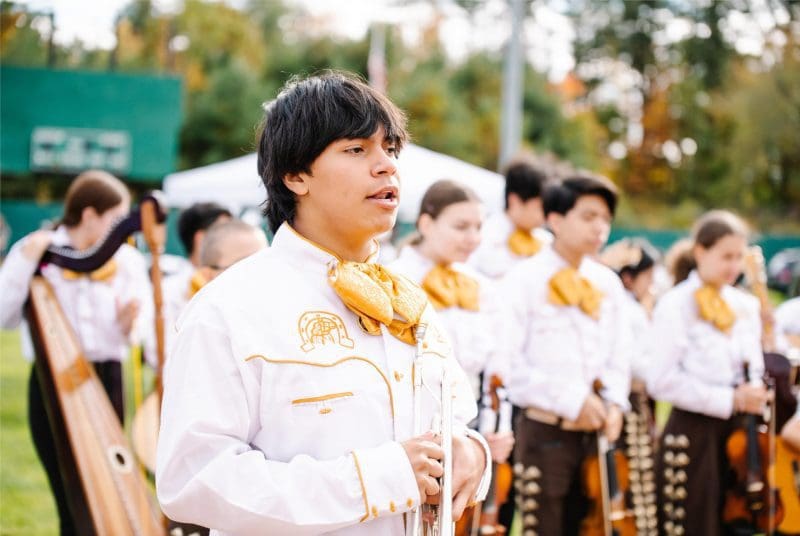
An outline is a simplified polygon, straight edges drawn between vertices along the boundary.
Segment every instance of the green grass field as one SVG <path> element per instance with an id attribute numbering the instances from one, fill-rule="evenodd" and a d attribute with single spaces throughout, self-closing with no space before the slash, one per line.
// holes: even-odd
<path id="1" fill-rule="evenodd" d="M 46 477 L 33 446 L 27 419 L 27 402 L 28 380 L 31 366 L 21 355 L 18 331 L 0 331 L 0 535 L 50 536 L 58 533 L 58 517 Z M 124 375 L 126 382 L 126 422 L 130 423 L 136 406 L 134 402 L 131 359 L 125 363 Z M 152 372 L 146 366 L 143 375 L 143 385 L 152 385 Z"/>
<path id="2" fill-rule="evenodd" d="M 29 431 L 27 416 L 27 384 L 31 365 L 23 359 L 19 347 L 19 337 L 17 331 L 0 331 L 0 535 L 50 536 L 58 533 L 58 518 L 46 478 L 34 449 Z"/>

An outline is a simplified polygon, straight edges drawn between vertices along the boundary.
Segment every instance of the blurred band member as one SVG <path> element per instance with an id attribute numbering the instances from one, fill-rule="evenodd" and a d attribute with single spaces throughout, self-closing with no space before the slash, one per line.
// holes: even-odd
<path id="1" fill-rule="evenodd" d="M 721 518 L 724 484 L 728 469 L 725 446 L 738 414 L 762 414 L 768 395 L 762 381 L 764 364 L 761 347 L 761 328 L 758 300 L 733 286 L 742 270 L 748 232 L 743 222 L 730 212 L 716 210 L 705 214 L 696 222 L 692 235 L 692 252 L 696 265 L 687 278 L 661 297 L 654 311 L 653 322 L 652 366 L 648 373 L 648 390 L 654 398 L 672 403 L 672 411 L 661 438 L 657 478 L 660 499 L 660 526 L 667 533 L 681 532 L 713 536 L 723 534 L 724 528 Z M 744 376 L 745 364 L 750 378 Z"/>
<path id="2" fill-rule="evenodd" d="M 130 196 L 125 184 L 105 171 L 91 170 L 80 174 L 69 187 L 64 203 L 64 212 L 57 229 L 34 231 L 15 244 L 0 269 L 0 324 L 5 328 L 16 328 L 23 320 L 23 306 L 27 298 L 31 280 L 38 268 L 52 287 L 60 306 L 77 337 L 84 356 L 92 363 L 120 421 L 124 418 L 124 397 L 121 362 L 127 358 L 131 343 L 153 338 L 145 332 L 153 325 L 152 294 L 144 258 L 136 249 L 124 243 L 105 265 L 91 273 L 81 274 L 51 264 L 40 266 L 40 259 L 51 244 L 86 251 L 99 243 L 118 219 L 128 215 L 130 208 Z M 37 374 L 32 366 L 29 385 L 29 421 L 34 445 L 47 474 L 59 514 L 61 535 L 75 534 L 74 521 L 67 502 L 67 489 L 62 478 L 56 451 L 55 438 L 52 434 L 44 404 Z M 28 333 L 23 331 L 24 354 L 32 360 L 33 354 Z"/>
<path id="3" fill-rule="evenodd" d="M 523 409 L 517 418 L 514 467 L 517 478 L 517 503 L 522 515 L 522 532 L 531 531 L 541 534 L 577 535 L 588 505 L 582 490 L 581 469 L 584 460 L 594 452 L 596 432 L 602 429 L 612 443 L 620 434 L 623 412 L 627 410 L 630 384 L 630 333 L 625 314 L 625 290 L 614 272 L 593 259 L 608 237 L 617 202 L 616 187 L 605 178 L 577 174 L 549 187 L 544 191 L 544 212 L 555 239 L 538 254 L 514 267 L 504 279 L 501 300 L 507 308 L 499 339 L 512 366 L 508 386 L 511 401 Z M 597 379 L 604 387 L 598 396 L 592 388 Z"/>

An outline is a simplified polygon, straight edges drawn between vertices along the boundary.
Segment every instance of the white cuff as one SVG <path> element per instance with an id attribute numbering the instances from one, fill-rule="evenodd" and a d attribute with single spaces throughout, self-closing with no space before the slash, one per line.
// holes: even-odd
<path id="1" fill-rule="evenodd" d="M 403 447 L 398 442 L 389 442 L 377 447 L 352 451 L 352 457 L 360 480 L 365 509 L 361 522 L 387 515 L 396 515 L 409 511 L 420 503 L 419 490 L 413 470 Z"/>
<path id="2" fill-rule="evenodd" d="M 478 441 L 483 448 L 485 457 L 485 467 L 482 478 L 473 499 L 474 502 L 483 501 L 486 497 L 491 483 L 492 475 L 492 456 L 488 444 L 483 436 L 477 431 L 470 429 L 466 429 L 465 434 L 467 437 Z"/>

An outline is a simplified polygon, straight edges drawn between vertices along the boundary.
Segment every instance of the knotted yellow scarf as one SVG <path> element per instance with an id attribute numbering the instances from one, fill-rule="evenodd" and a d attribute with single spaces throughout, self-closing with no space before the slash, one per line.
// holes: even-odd
<path id="1" fill-rule="evenodd" d="M 195 271 L 190 280 L 187 294 L 189 299 L 190 299 L 202 288 L 209 282 L 200 271 Z"/>
<path id="2" fill-rule="evenodd" d="M 362 326 L 367 333 L 374 335 L 380 335 L 380 324 L 385 325 L 391 334 L 402 341 L 414 345 L 416 340 L 414 331 L 419 322 L 427 302 L 427 297 L 421 289 L 406 278 L 393 274 L 382 266 L 373 263 L 333 262 L 329 268 L 328 279 L 330 285 L 347 307 L 359 317 Z"/>
<path id="3" fill-rule="evenodd" d="M 518 256 L 529 257 L 535 255 L 541 248 L 541 242 L 528 231 L 518 228 L 511 233 L 508 239 L 508 246 L 511 251 Z"/>
<path id="4" fill-rule="evenodd" d="M 719 289 L 709 285 L 704 285 L 695 292 L 694 294 L 698 307 L 698 312 L 701 319 L 710 323 L 723 332 L 728 333 L 735 322 L 736 318 L 734 313 L 721 295 Z"/>
<path id="5" fill-rule="evenodd" d="M 477 281 L 470 277 L 447 266 L 436 265 L 426 276 L 421 285 L 435 309 L 439 310 L 454 307 L 458 307 L 466 310 L 479 311 L 479 285 Z"/>
<path id="6" fill-rule="evenodd" d="M 85 273 L 77 272 L 67 269 L 62 269 L 62 275 L 64 279 L 72 281 L 77 280 L 83 277 L 88 277 L 91 281 L 100 282 L 110 282 L 116 274 L 118 267 L 115 259 L 112 258 L 99 268 L 91 272 Z"/>
<path id="7" fill-rule="evenodd" d="M 548 299 L 550 303 L 562 306 L 577 306 L 586 314 L 594 319 L 598 320 L 603 293 L 595 288 L 589 280 L 583 277 L 574 268 L 568 267 L 559 271 L 550 279 Z"/>

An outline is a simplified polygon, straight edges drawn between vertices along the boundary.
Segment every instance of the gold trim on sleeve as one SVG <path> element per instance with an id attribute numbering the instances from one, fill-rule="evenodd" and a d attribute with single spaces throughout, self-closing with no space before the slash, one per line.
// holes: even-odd
<path id="1" fill-rule="evenodd" d="M 355 451 L 351 451 L 358 477 L 359 477 L 366 514 L 360 518 L 359 522 L 363 522 L 369 518 L 370 511 L 368 502 L 366 489 L 363 478 L 359 462 L 357 457 Z"/>

